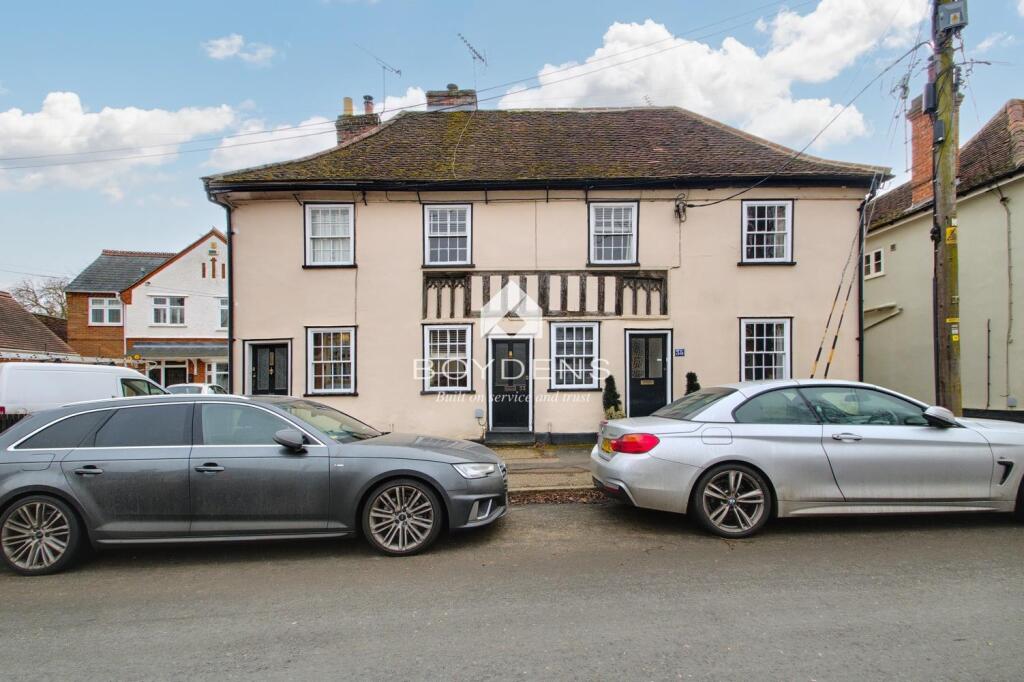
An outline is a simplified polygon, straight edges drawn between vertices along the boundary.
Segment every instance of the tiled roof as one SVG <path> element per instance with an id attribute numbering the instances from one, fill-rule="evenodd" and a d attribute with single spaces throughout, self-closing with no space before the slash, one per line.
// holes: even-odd
<path id="1" fill-rule="evenodd" d="M 571 109 L 404 112 L 370 132 L 324 152 L 293 161 L 272 164 L 203 178 L 208 190 L 273 185 L 312 185 L 336 182 L 378 186 L 421 186 L 431 183 L 457 184 L 487 183 L 492 185 L 567 184 L 594 181 L 623 181 L 639 185 L 654 181 L 715 182 L 731 179 L 758 179 L 772 173 L 779 180 L 868 184 L 872 176 L 889 169 L 822 159 L 807 155 L 791 161 L 794 151 L 677 107 L 646 107 L 617 109 Z"/>
<path id="2" fill-rule="evenodd" d="M 1011 99 L 960 149 L 957 192 L 961 195 L 995 180 L 1024 170 L 1024 99 Z M 880 196 L 868 205 L 871 229 L 882 227 L 902 217 L 932 207 L 931 199 L 912 206 L 911 183 L 907 182 Z"/>
<path id="3" fill-rule="evenodd" d="M 67 340 L 67 319 L 34 312 L 34 316 L 59 338 L 65 341 Z"/>
<path id="4" fill-rule="evenodd" d="M 57 336 L 35 316 L 18 303 L 8 292 L 0 291 L 0 349 L 25 352 L 65 354 L 66 355 L 76 355 L 75 351 Z"/>
<path id="5" fill-rule="evenodd" d="M 174 253 L 122 251 L 104 250 L 101 255 L 82 271 L 65 289 L 70 292 L 121 292 L 174 256 Z"/>

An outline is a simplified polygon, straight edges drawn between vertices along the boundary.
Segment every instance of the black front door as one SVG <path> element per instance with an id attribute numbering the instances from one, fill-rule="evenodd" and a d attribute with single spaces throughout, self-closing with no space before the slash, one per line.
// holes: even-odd
<path id="1" fill-rule="evenodd" d="M 629 417 L 647 416 L 668 402 L 667 396 L 669 364 L 668 359 L 668 334 L 664 332 L 638 333 L 631 331 L 628 335 L 629 394 L 628 401 L 628 413 Z"/>
<path id="2" fill-rule="evenodd" d="M 490 372 L 491 430 L 527 431 L 530 427 L 532 392 L 530 380 L 530 341 L 521 339 L 493 339 Z"/>
<path id="3" fill-rule="evenodd" d="M 251 349 L 251 393 L 255 395 L 287 395 L 289 391 L 289 356 L 287 344 L 252 344 Z"/>

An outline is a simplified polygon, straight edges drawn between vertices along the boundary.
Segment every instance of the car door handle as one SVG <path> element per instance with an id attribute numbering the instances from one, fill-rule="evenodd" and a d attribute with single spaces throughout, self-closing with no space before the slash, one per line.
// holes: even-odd
<path id="1" fill-rule="evenodd" d="M 74 470 L 74 473 L 79 476 L 90 476 L 99 475 L 103 473 L 102 469 L 94 465 L 87 465 L 80 468 Z"/>
<path id="2" fill-rule="evenodd" d="M 197 466 L 194 468 L 196 472 L 205 473 L 216 473 L 224 471 L 224 467 L 220 466 L 213 462 L 209 462 L 199 466 Z"/>
<path id="3" fill-rule="evenodd" d="M 833 440 L 842 441 L 847 441 L 854 442 L 862 440 L 862 437 L 856 434 L 844 432 L 845 433 L 835 433 L 831 436 Z"/>

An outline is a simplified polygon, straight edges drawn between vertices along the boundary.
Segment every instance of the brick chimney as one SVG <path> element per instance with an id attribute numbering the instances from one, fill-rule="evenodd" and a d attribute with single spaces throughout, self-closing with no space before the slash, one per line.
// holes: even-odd
<path id="1" fill-rule="evenodd" d="M 449 83 L 446 90 L 434 90 L 426 92 L 427 104 L 427 112 L 440 110 L 451 111 L 472 111 L 477 109 L 477 94 L 475 89 L 460 89 L 455 83 Z"/>
<path id="2" fill-rule="evenodd" d="M 911 179 L 912 205 L 917 205 L 933 199 L 933 125 L 930 115 L 923 110 L 922 96 L 918 96 L 912 101 L 907 117 L 911 124 Z"/>
<path id="3" fill-rule="evenodd" d="M 344 98 L 342 115 L 338 116 L 335 124 L 338 144 L 340 145 L 379 126 L 381 122 L 379 115 L 373 112 L 374 107 L 372 95 L 365 95 L 364 100 L 364 113 L 360 115 L 353 115 L 353 100 L 349 97 Z"/>

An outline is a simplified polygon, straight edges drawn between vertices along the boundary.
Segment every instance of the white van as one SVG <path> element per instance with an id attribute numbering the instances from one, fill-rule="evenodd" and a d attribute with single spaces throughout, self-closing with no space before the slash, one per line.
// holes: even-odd
<path id="1" fill-rule="evenodd" d="M 91 365 L 67 363 L 9 362 L 0 364 L 0 414 L 29 414 L 79 401 L 141 395 L 163 394 L 167 392 L 139 372 L 129 368 L 107 365 Z"/>

